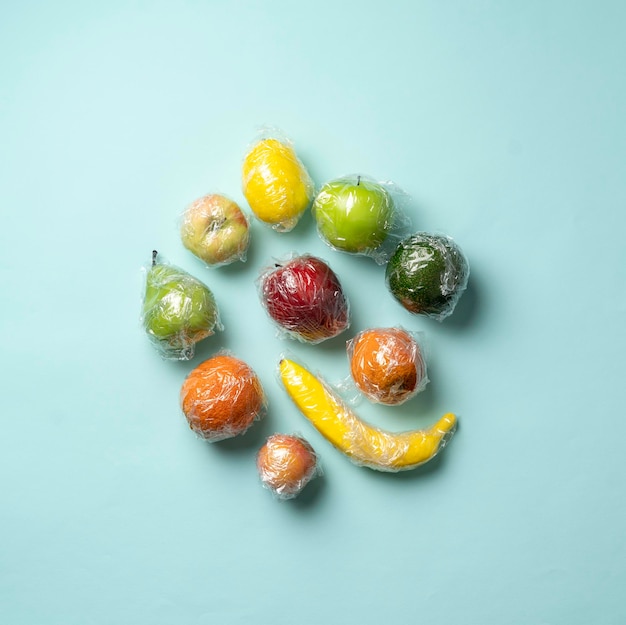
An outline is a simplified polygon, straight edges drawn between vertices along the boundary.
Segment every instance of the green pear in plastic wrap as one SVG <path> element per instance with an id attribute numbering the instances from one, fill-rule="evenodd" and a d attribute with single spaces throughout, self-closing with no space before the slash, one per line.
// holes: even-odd
<path id="1" fill-rule="evenodd" d="M 207 286 L 180 268 L 159 260 L 157 252 L 153 251 L 151 264 L 146 272 L 145 289 L 142 311 L 142 324 L 151 342 L 164 358 L 174 360 L 189 360 L 194 356 L 196 343 L 222 329 L 217 306 L 213 294 Z"/>

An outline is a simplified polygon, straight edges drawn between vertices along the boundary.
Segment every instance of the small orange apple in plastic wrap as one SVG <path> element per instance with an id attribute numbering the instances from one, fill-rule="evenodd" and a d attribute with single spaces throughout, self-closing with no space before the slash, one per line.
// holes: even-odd
<path id="1" fill-rule="evenodd" d="M 268 438 L 257 454 L 257 468 L 263 485 L 279 499 L 285 500 L 295 498 L 313 478 L 321 473 L 317 455 L 310 444 L 301 436 L 282 434 L 274 434 Z"/>

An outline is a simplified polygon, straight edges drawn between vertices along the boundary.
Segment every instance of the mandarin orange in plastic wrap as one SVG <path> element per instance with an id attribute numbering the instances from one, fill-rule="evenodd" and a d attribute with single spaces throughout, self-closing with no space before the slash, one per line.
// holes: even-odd
<path id="1" fill-rule="evenodd" d="M 420 347 L 414 337 L 408 332 L 400 328 L 375 328 L 362 331 L 347 343 L 347 347 L 352 377 L 358 389 L 373 402 L 390 405 L 395 405 L 405 402 L 416 394 L 427 383 L 426 367 Z"/>
<path id="2" fill-rule="evenodd" d="M 250 366 L 241 360 L 227 353 L 220 353 L 198 365 L 188 376 L 182 386 L 180 396 L 181 408 L 192 430 L 199 436 L 212 442 L 234 437 L 245 432 L 264 411 L 266 403 L 265 396 L 260 380 Z"/>
<path id="3" fill-rule="evenodd" d="M 263 485 L 280 499 L 289 499 L 298 495 L 310 480 L 319 473 L 317 455 L 309 443 L 299 436 L 282 434 L 274 434 L 268 438 L 266 442 L 257 454 L 257 468 Z"/>

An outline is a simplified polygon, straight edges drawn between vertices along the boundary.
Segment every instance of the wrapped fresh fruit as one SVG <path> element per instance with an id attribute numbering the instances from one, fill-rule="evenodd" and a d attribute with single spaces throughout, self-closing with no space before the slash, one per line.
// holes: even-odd
<path id="1" fill-rule="evenodd" d="M 398 198 L 402 196 L 401 191 L 390 182 L 380 182 L 366 176 L 354 174 L 332 180 L 324 184 L 315 198 L 312 208 L 320 237 L 332 248 L 344 252 L 369 256 L 380 264 L 384 263 L 399 240 L 408 220 L 400 208 Z"/>
<path id="2" fill-rule="evenodd" d="M 196 343 L 222 329 L 217 306 L 213 294 L 207 286 L 183 270 L 166 262 L 154 251 L 152 255 L 152 261 L 145 274 L 145 289 L 141 317 L 143 327 L 151 342 L 164 358 L 176 360 L 189 360 L 194 356 Z"/>
<path id="3" fill-rule="evenodd" d="M 200 437 L 212 442 L 234 437 L 244 433 L 256 419 L 261 418 L 266 407 L 265 395 L 260 381 L 253 369 L 243 361 L 223 351 L 205 361 L 191 371 L 183 383 L 180 394 L 181 409 L 187 420 L 191 429 Z"/>
<path id="4" fill-rule="evenodd" d="M 321 473 L 317 455 L 310 444 L 303 438 L 299 436 L 282 434 L 274 434 L 268 438 L 257 454 L 257 468 L 262 484 L 278 498 L 284 500 L 296 497 L 312 479 Z"/>
<path id="5" fill-rule="evenodd" d="M 250 238 L 249 222 L 247 217 L 236 203 L 228 197 L 218 194 L 208 194 L 191 203 L 185 210 L 182 216 L 180 227 L 181 241 L 185 247 L 209 266 L 216 266 L 228 264 L 238 260 L 245 261 Z"/>
<path id="6" fill-rule="evenodd" d="M 425 361 L 421 347 L 414 334 L 400 328 L 373 328 L 362 331 L 346 343 L 352 379 L 359 390 L 372 402 L 390 405 L 398 405 L 413 397 L 425 387 L 428 381 Z"/>
<path id="7" fill-rule="evenodd" d="M 296 406 L 318 431 L 336 448 L 356 464 L 380 471 L 395 472 L 413 469 L 433 459 L 447 444 L 456 430 L 457 420 L 453 413 L 447 413 L 429 428 L 397 433 L 377 428 L 360 419 L 322 379 L 291 359 L 282 358 L 279 364 L 279 376 L 288 394 Z"/>
<path id="8" fill-rule="evenodd" d="M 349 327 L 349 304 L 338 278 L 325 261 L 312 255 L 305 254 L 294 256 L 285 262 L 277 263 L 263 271 L 258 281 L 261 302 L 269 315 L 279 329 L 279 334 L 308 343 L 318 343 L 338 335 Z"/>
<path id="9" fill-rule="evenodd" d="M 278 131 L 272 130 L 263 133 L 260 139 L 255 142 L 244 158 L 242 170 L 242 183 L 244 195 L 252 211 L 259 220 L 280 232 L 286 232 L 292 230 L 311 203 L 314 195 L 314 185 L 308 172 L 298 157 L 291 142 Z"/>
<path id="10" fill-rule="evenodd" d="M 451 315 L 467 285 L 470 271 L 468 262 L 460 247 L 448 236 L 420 232 L 411 235 L 400 242 L 388 262 L 386 269 L 386 283 L 392 295 L 408 312 L 429 316 L 440 321 Z"/>

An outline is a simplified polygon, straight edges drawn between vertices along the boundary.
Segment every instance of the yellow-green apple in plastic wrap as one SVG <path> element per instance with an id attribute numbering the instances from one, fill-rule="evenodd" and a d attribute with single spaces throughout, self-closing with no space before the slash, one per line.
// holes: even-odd
<path id="1" fill-rule="evenodd" d="M 363 254 L 374 251 L 384 243 L 393 225 L 394 215 L 394 202 L 386 188 L 379 183 L 359 175 L 353 175 L 335 179 L 324 184 L 314 201 L 313 211 L 317 224 L 318 231 L 323 239 L 334 248 L 350 253 Z"/>
<path id="2" fill-rule="evenodd" d="M 158 261 L 154 250 L 151 265 L 146 272 L 145 291 L 142 310 L 142 320 L 143 326 L 151 342 L 164 358 L 175 360 L 189 360 L 195 355 L 195 344 L 214 333 L 216 329 L 222 329 L 217 306 L 213 294 L 207 286 L 183 270 L 170 264 Z"/>
<path id="3" fill-rule="evenodd" d="M 245 260 L 250 238 L 249 221 L 236 202 L 220 194 L 208 194 L 195 201 L 187 207 L 183 215 L 180 231 L 181 241 L 186 248 L 207 264 L 213 266 L 227 264 L 237 260 Z"/>

